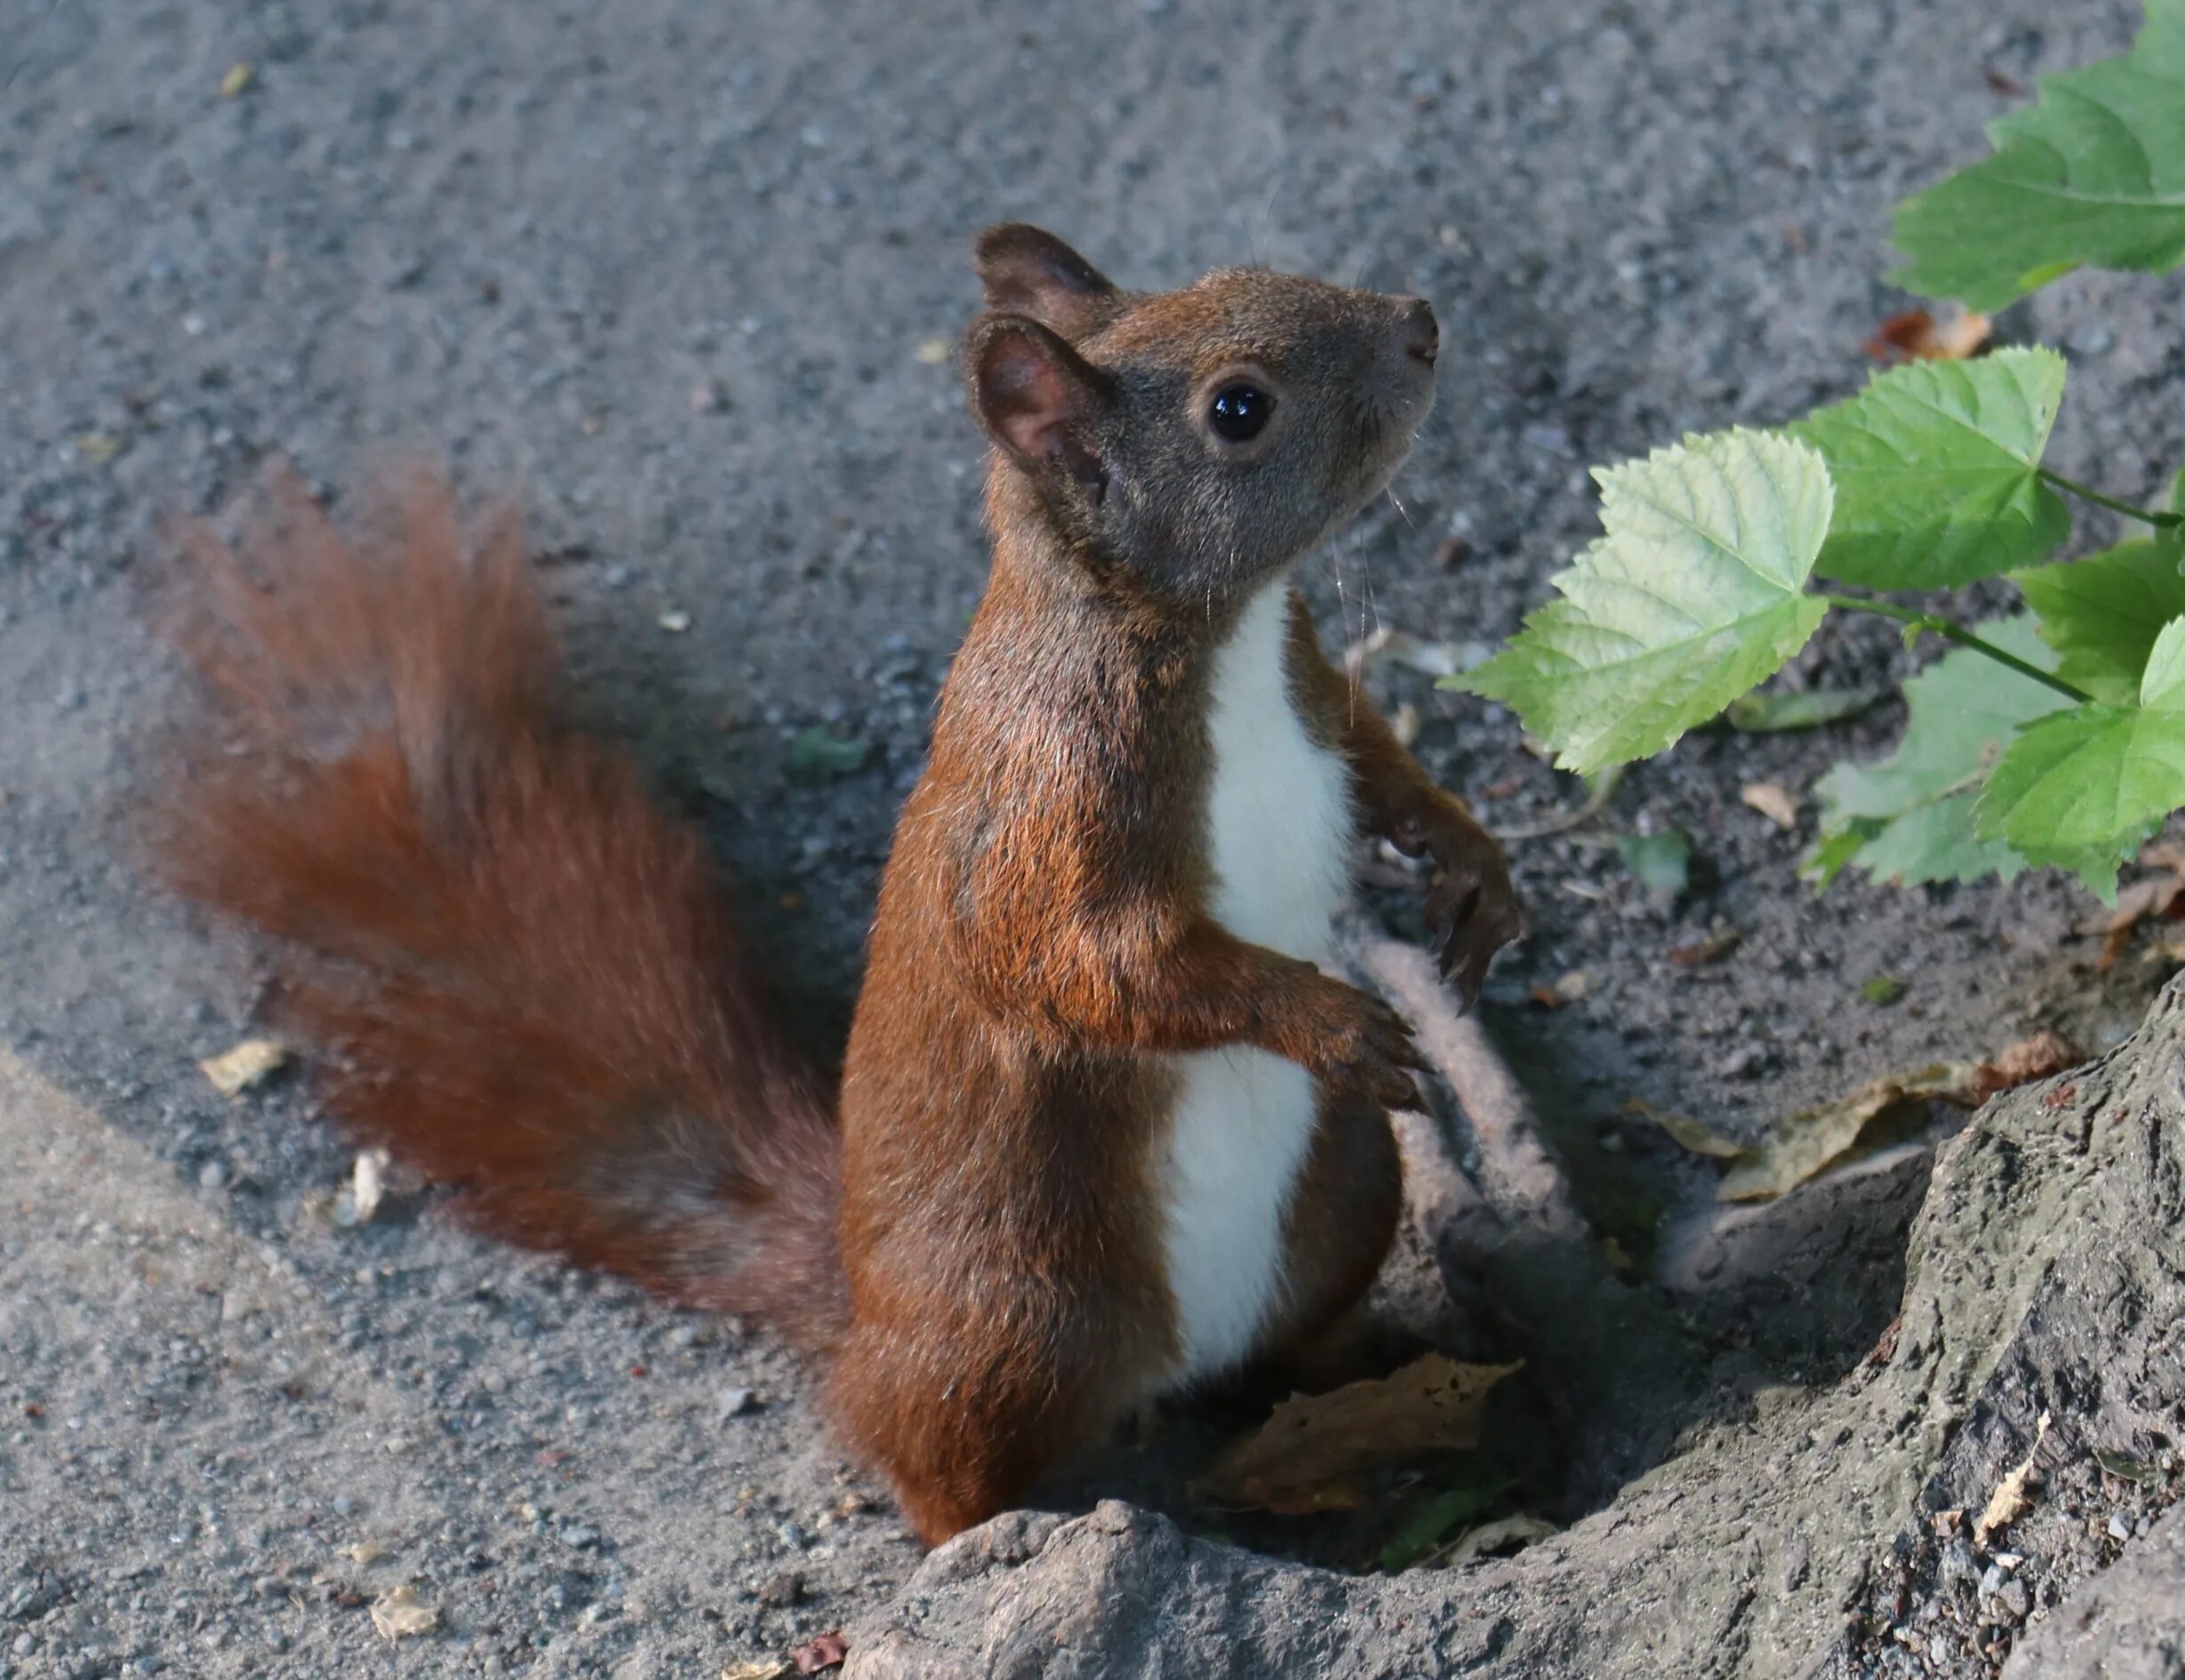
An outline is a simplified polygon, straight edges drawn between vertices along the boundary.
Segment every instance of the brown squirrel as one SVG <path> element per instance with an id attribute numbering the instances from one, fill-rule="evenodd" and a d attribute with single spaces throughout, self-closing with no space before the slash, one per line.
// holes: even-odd
<path id="1" fill-rule="evenodd" d="M 633 1276 L 680 1301 L 759 1315 L 825 1366 L 829 1413 L 850 1446 L 882 1468 L 929 1544 L 995 1514 L 1150 1397 L 1195 1388 L 1304 1348 L 1346 1315 L 1380 1268 L 1397 1218 L 1399 1167 L 1386 1109 L 1416 1102 L 1409 1030 L 1383 1003 L 1322 971 L 1359 830 L 1430 860 L 1445 966 L 1469 1002 L 1520 915 L 1498 847 L 1324 658 L 1292 570 L 1389 483 L 1431 404 L 1438 328 L 1426 302 L 1230 268 L 1166 294 L 1121 291 L 1052 235 L 1012 224 L 977 241 L 986 303 L 964 350 L 971 406 L 990 438 L 991 583 L 942 691 L 929 764 L 898 824 L 837 1096 L 788 1048 L 743 958 L 698 836 L 650 803 L 631 764 L 557 713 L 555 639 L 511 520 L 466 540 L 447 492 L 420 480 L 370 540 L 352 546 L 292 487 L 235 549 L 198 528 L 177 633 L 205 702 L 180 730 L 178 769 L 156 804 L 158 853 L 176 889 L 284 941 L 276 1015 L 324 1053 L 322 1094 L 352 1132 L 467 1189 L 468 1215 L 496 1234 Z"/>

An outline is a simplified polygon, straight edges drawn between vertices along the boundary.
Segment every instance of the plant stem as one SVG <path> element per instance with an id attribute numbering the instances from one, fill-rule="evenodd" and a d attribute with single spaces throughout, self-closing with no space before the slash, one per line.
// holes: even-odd
<path id="1" fill-rule="evenodd" d="M 1935 614 L 1870 599 L 1829 595 L 1820 597 L 1832 607 L 1878 615 L 1941 636 L 1956 644 L 1973 650 L 2080 703 L 2092 703 L 2093 697 L 2074 685 L 1985 641 L 1957 622 Z"/>
<path id="2" fill-rule="evenodd" d="M 2045 468 L 2037 468 L 2038 476 L 2055 487 L 2125 516 L 2160 528 L 2174 528 L 2185 524 L 2185 516 L 2176 513 L 2149 511 L 2110 497 Z"/>

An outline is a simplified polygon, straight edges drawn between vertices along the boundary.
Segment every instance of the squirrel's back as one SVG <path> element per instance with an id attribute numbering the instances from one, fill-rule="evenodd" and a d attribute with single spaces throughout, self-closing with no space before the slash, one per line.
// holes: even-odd
<path id="1" fill-rule="evenodd" d="M 420 475 L 385 500 L 366 539 L 346 540 L 292 481 L 283 481 L 239 548 L 193 528 L 172 629 L 202 697 L 174 732 L 171 772 L 151 826 L 157 865 L 177 890 L 280 940 L 272 1007 L 279 1024 L 326 1052 L 321 1092 L 356 1132 L 465 1190 L 468 1214 L 500 1236 L 628 1274 L 682 1300 L 760 1315 L 806 1346 L 831 1341 L 844 1314 L 836 1222 L 839 1148 L 828 1091 L 788 1047 L 746 965 L 698 836 L 652 804 L 628 758 L 556 716 L 559 657 L 514 520 L 491 523 L 468 548 L 448 491 Z"/>

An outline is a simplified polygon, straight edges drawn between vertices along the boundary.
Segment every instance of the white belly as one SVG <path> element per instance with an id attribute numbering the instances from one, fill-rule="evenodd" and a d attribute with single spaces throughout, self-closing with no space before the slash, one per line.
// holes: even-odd
<path id="1" fill-rule="evenodd" d="M 1313 1133 L 1317 1096 L 1309 1074 L 1294 1063 L 1258 1049 L 1235 1047 L 1177 1057 L 1181 1084 L 1158 1180 L 1166 1189 L 1165 1256 L 1182 1356 L 1170 1380 L 1178 1386 L 1233 1368 L 1251 1353 L 1285 1283 L 1284 1222 Z M 1330 956 L 1333 916 L 1348 892 L 1352 826 L 1344 764 L 1309 740 L 1293 708 L 1283 664 L 1287 614 L 1287 581 L 1265 589 L 1215 658 L 1209 712 L 1214 765 L 1208 815 L 1214 917 L 1241 939 L 1317 962 Z"/>

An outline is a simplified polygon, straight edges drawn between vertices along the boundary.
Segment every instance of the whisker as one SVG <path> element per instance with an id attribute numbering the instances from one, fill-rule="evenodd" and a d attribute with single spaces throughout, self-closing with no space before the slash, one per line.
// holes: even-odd
<path id="1" fill-rule="evenodd" d="M 1355 727 L 1362 683 L 1363 660 L 1353 662 L 1351 649 L 1366 639 L 1364 604 L 1354 624 L 1349 610 L 1349 601 L 1343 573 L 1342 553 L 1345 547 L 1357 547 L 1363 553 L 1364 532 L 1355 524 L 1330 550 L 1330 561 L 1339 596 L 1339 616 L 1343 632 L 1343 653 L 1347 691 L 1349 725 Z"/>
<path id="2" fill-rule="evenodd" d="M 1260 227 L 1253 244 L 1256 266 L 1263 268 L 1270 266 L 1267 247 L 1271 233 L 1272 218 L 1276 204 L 1287 184 L 1287 174 L 1277 178 L 1262 208 Z"/>

